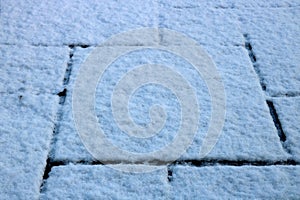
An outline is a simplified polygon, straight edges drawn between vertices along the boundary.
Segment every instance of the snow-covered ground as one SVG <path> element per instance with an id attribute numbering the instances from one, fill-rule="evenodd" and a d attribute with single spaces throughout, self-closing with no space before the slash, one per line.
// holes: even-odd
<path id="1" fill-rule="evenodd" d="M 192 199 L 300 199 L 300 78 L 300 2 L 296 0 L 262 0 L 241 1 L 233 0 L 173 1 L 169 0 L 143 1 L 110 1 L 59 0 L 42 2 L 34 0 L 1 0 L 0 5 L 0 199 Z M 114 115 L 112 96 L 119 81 L 137 67 L 148 64 L 165 66 L 183 77 L 194 91 L 198 106 L 188 112 L 199 111 L 197 127 L 193 141 L 175 161 L 171 148 L 158 159 L 151 153 L 164 148 L 178 137 L 184 116 L 192 123 L 195 118 L 182 115 L 182 100 L 170 89 L 151 82 L 143 85 L 132 93 L 128 103 L 129 115 L 133 122 L 144 128 L 154 119 L 148 114 L 152 105 L 163 106 L 166 116 L 163 126 L 153 137 L 145 138 L 133 137 L 120 127 Z M 87 147 L 82 135 L 77 131 L 78 121 L 74 121 L 74 101 L 78 77 L 82 75 L 83 67 L 92 52 L 99 51 L 103 53 L 96 58 L 104 60 L 114 53 L 126 48 L 139 49 L 123 54 L 109 64 L 95 88 L 85 88 L 95 93 L 95 104 L 93 112 L 106 138 L 112 145 L 133 156 L 122 160 L 114 151 L 104 155 L 98 153 L 95 159 L 93 152 L 104 152 L 106 147 L 94 145 L 92 149 Z M 177 49 L 192 56 L 197 45 L 206 52 L 221 78 L 214 76 L 207 80 L 186 57 L 173 53 Z M 213 149 L 204 157 L 198 153 L 211 136 L 207 131 L 218 126 L 210 121 L 216 108 L 225 110 L 224 121 L 214 121 L 224 125 Z M 215 105 L 210 83 L 223 83 L 225 95 L 216 98 L 225 100 L 225 105 Z M 176 39 L 168 29 L 182 34 L 193 41 Z M 149 162 L 130 163 L 138 153 Z M 122 38 L 119 33 L 125 33 L 126 38 L 103 44 L 109 37 Z M 206 66 L 211 62 L 199 54 L 200 61 Z M 129 31 L 136 30 L 145 30 L 144 34 L 134 35 Z M 147 172 L 149 166 L 158 168 Z M 119 169 L 131 169 L 127 173 Z M 175 90 L 183 90 L 179 85 Z M 187 97 L 183 101 L 193 101 Z M 133 84 L 138 78 L 128 84 Z"/>

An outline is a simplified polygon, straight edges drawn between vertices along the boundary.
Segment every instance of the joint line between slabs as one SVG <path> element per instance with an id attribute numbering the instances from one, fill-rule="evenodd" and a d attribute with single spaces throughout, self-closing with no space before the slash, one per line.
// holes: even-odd
<path id="1" fill-rule="evenodd" d="M 56 119 L 54 124 L 52 137 L 50 143 L 49 150 L 44 171 L 42 182 L 40 186 L 40 194 L 43 190 L 43 187 L 45 183 L 45 180 L 47 180 L 52 167 L 55 165 L 57 166 L 63 164 L 61 163 L 54 163 L 51 159 L 51 155 L 53 154 L 54 148 L 56 142 L 55 140 L 60 128 L 60 123 L 62 119 L 63 113 L 63 108 L 67 94 L 67 86 L 68 86 L 72 70 L 73 60 L 73 55 L 75 46 L 73 45 L 69 45 L 70 50 L 69 53 L 69 61 L 68 59 L 66 70 L 64 75 L 63 84 L 64 90 L 56 94 L 57 95 L 59 96 L 59 107 L 56 114 Z"/>

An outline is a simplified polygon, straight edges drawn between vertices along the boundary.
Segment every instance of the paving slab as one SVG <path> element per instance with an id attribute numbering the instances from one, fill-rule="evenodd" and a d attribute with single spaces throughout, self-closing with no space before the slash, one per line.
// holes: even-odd
<path id="1" fill-rule="evenodd" d="M 226 97 L 226 111 L 225 124 L 221 135 L 215 147 L 205 159 L 246 160 L 263 160 L 274 161 L 285 160 L 289 157 L 282 147 L 274 124 L 268 108 L 256 74 L 253 69 L 245 47 L 225 46 L 220 45 L 218 49 L 208 46 L 204 46 L 212 57 L 224 81 Z M 179 104 L 175 97 L 160 87 L 143 87 L 133 95 L 130 113 L 136 122 L 142 124 L 148 122 L 147 113 L 150 106 L 157 103 L 164 105 L 167 113 L 172 117 L 167 119 L 164 129 L 157 136 L 150 139 L 137 139 L 130 136 L 120 130 L 113 119 L 110 96 L 119 79 L 132 67 L 146 63 L 158 63 L 168 66 L 182 74 L 196 90 L 200 107 L 200 114 L 199 129 L 191 146 L 181 159 L 200 159 L 199 154 L 200 148 L 207 130 L 211 109 L 210 97 L 205 83 L 187 62 L 167 52 L 159 51 L 145 50 L 130 53 L 114 62 L 105 72 L 96 89 L 95 112 L 106 135 L 114 145 L 131 152 L 140 153 L 152 152 L 163 147 L 174 139 L 179 126 L 180 117 Z M 52 159 L 59 161 L 69 160 L 74 161 L 90 161 L 94 159 L 85 148 L 76 130 L 72 113 L 72 90 L 81 65 L 94 48 L 76 48 L 74 52 L 72 70 L 65 104 L 62 110 L 63 115 L 60 125 L 60 129 L 56 137 L 56 142 Z M 143 101 L 144 109 L 138 106 Z M 112 154 L 111 161 L 116 159 Z"/>
<path id="2" fill-rule="evenodd" d="M 21 44 L 48 45 L 78 44 L 93 45 L 99 44 L 109 37 L 115 34 L 132 29 L 144 27 L 157 27 L 158 9 L 155 1 L 144 1 L 143 4 L 135 1 L 129 1 L 123 2 L 106 0 L 102 1 L 87 2 L 82 0 L 70 1 L 66 0 L 60 1 L 51 1 L 43 2 L 26 0 L 28 1 L 1 1 L 0 40 L 0 44 Z"/>
<path id="3" fill-rule="evenodd" d="M 12 198 L 16 199 L 20 198 L 35 199 L 39 197 L 39 189 L 42 179 L 46 162 L 47 156 L 50 150 L 50 142 L 52 137 L 59 97 L 55 94 L 63 90 L 64 75 L 67 67 L 67 63 L 69 56 L 69 47 L 44 47 L 8 45 L 0 45 L 0 84 L 1 102 L 0 106 L 1 114 L 0 118 L 1 150 L 1 184 L 1 198 L 7 199 Z"/>
<path id="4" fill-rule="evenodd" d="M 162 28 L 166 28 L 174 30 L 182 33 L 195 40 L 197 43 L 201 44 L 217 46 L 220 45 L 243 45 L 244 43 L 243 37 L 240 31 L 237 18 L 233 15 L 229 15 L 226 10 L 221 10 L 209 8 L 203 6 L 192 8 L 180 8 L 165 6 L 161 5 L 159 11 L 159 26 Z M 161 43 L 164 45 L 175 45 L 173 44 L 183 45 L 181 41 L 176 42 L 175 40 L 171 42 L 164 40 L 165 36 L 163 31 L 161 34 Z"/>
<path id="5" fill-rule="evenodd" d="M 203 167 L 177 166 L 173 168 L 171 184 L 171 199 L 232 199 L 296 199 L 299 197 L 300 193 L 298 189 L 300 182 L 299 180 L 300 170 L 299 166 L 262 166 L 258 167 L 252 166 L 242 166 L 238 167 L 226 166 Z"/>
<path id="6" fill-rule="evenodd" d="M 47 158 L 50 147 L 50 142 L 53 134 L 54 124 L 58 102 L 58 97 L 54 95 L 43 94 L 39 95 L 33 95 L 30 93 L 24 93 L 20 94 L 0 94 L 0 108 L 1 112 L 0 119 L 0 173 L 0 193 L 1 199 L 38 199 Z"/>
<path id="7" fill-rule="evenodd" d="M 256 59 L 255 64 L 258 73 L 261 78 L 261 82 L 265 85 L 267 94 L 271 96 L 282 96 L 286 95 L 290 96 L 299 95 L 300 91 L 300 51 L 298 47 L 300 43 L 300 35 L 299 37 L 300 25 L 300 7 L 295 8 L 267 9 L 234 10 L 240 21 L 240 26 L 244 34 L 247 34 L 248 39 L 251 44 L 253 53 Z"/>
<path id="8" fill-rule="evenodd" d="M 167 199 L 169 190 L 168 189 L 167 168 L 149 173 L 126 173 L 115 170 L 107 166 L 95 165 L 97 166 L 71 165 L 53 167 L 49 177 L 43 189 L 43 193 L 41 199 L 100 199 L 104 198 L 108 199 Z"/>
<path id="9" fill-rule="evenodd" d="M 299 114 L 300 108 L 300 97 L 295 97 L 291 98 L 275 98 L 273 99 L 274 105 L 284 133 L 286 135 L 286 139 L 285 143 L 287 147 L 291 152 L 293 159 L 300 161 L 300 112 Z"/>
<path id="10" fill-rule="evenodd" d="M 18 93 L 26 91 L 36 94 L 41 93 L 46 93 L 55 94 L 63 90 L 64 75 L 66 70 L 69 57 L 69 47 L 40 47 L 21 45 L 23 46 L 11 45 L 0 45 L 0 93 Z"/>

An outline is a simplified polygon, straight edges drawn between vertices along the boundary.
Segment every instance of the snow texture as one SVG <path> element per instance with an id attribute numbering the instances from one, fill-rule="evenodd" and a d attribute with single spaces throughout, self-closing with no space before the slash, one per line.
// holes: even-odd
<path id="1" fill-rule="evenodd" d="M 300 94 L 300 52 L 299 48 L 300 42 L 300 37 L 298 33 L 300 32 L 300 7 L 285 9 L 287 8 L 264 10 L 265 9 L 236 10 L 235 12 L 240 21 L 240 25 L 243 33 L 248 35 L 250 43 L 251 43 L 253 52 L 256 58 L 255 66 L 263 84 L 265 85 L 267 94 L 271 96 L 283 96 L 285 95 L 292 96 Z"/>
<path id="2" fill-rule="evenodd" d="M 282 147 L 266 103 L 256 75 L 252 67 L 245 48 L 241 47 L 227 47 L 219 46 L 218 50 L 213 47 L 207 46 L 207 50 L 215 62 L 224 80 L 226 95 L 226 116 L 225 123 L 221 137 L 213 150 L 206 158 L 211 159 L 248 160 L 267 160 L 271 161 L 286 160 L 288 156 Z M 114 121 L 111 112 L 110 97 L 114 87 L 120 77 L 124 75 L 131 67 L 146 63 L 157 63 L 166 65 L 180 72 L 197 91 L 198 100 L 200 104 L 200 115 L 199 130 L 196 135 L 193 143 L 181 159 L 199 159 L 199 151 L 204 137 L 207 130 L 210 113 L 210 98 L 205 84 L 188 63 L 182 59 L 165 52 L 157 52 L 149 50 L 140 52 L 134 52 L 125 56 L 121 57 L 108 67 L 98 85 L 96 92 L 96 114 L 102 123 L 101 127 L 113 144 L 130 152 L 143 153 L 161 148 L 174 138 L 179 125 L 176 122 L 180 120 L 178 105 L 178 101 L 170 94 L 160 87 L 143 87 L 132 98 L 132 104 L 129 104 L 130 114 L 137 123 L 147 123 L 147 108 L 153 104 L 165 105 L 166 110 L 170 117 L 166 122 L 165 129 L 156 137 L 149 139 L 136 139 L 128 136 L 120 131 Z M 78 161 L 85 160 L 89 161 L 94 160 L 84 147 L 75 128 L 72 116 L 72 88 L 81 64 L 92 50 L 91 48 L 76 48 L 74 52 L 72 73 L 70 80 L 65 104 L 63 110 L 63 115 L 60 125 L 60 130 L 56 137 L 56 141 L 53 158 L 59 161 L 65 160 Z M 138 109 L 141 102 L 143 102 L 144 109 Z M 112 161 L 115 159 L 112 153 Z M 157 95 L 161 92 L 161 96 Z"/>
<path id="3" fill-rule="evenodd" d="M 57 45 L 74 44 L 85 44 L 94 45 L 99 44 L 109 37 L 126 30 L 144 27 L 157 27 L 157 6 L 155 2 L 148 0 L 141 3 L 133 0 L 127 1 L 112 1 L 108 0 L 100 1 L 92 1 L 88 2 L 81 0 L 72 1 L 64 0 L 47 1 L 41 2 L 36 0 L 16 1 L 5 1 L 1 1 L 0 43 L 11 44 Z"/>
<path id="4" fill-rule="evenodd" d="M 220 197 L 223 199 L 296 199 L 300 197 L 300 192 L 298 189 L 300 182 L 299 178 L 300 174 L 300 170 L 299 166 L 262 166 L 258 167 L 252 166 L 244 166 L 238 167 L 226 166 L 204 167 L 175 166 L 173 169 L 171 185 L 171 199 L 220 199 Z"/>
<path id="5" fill-rule="evenodd" d="M 279 120 L 280 120 L 283 131 L 286 135 L 286 139 L 285 144 L 286 142 L 287 147 L 291 152 L 293 159 L 300 161 L 300 112 L 299 114 L 300 108 L 300 97 L 295 97 L 293 98 L 277 98 L 273 100 L 278 116 Z"/>
<path id="6" fill-rule="evenodd" d="M 300 195 L 299 167 L 300 157 L 300 114 L 300 49 L 300 4 L 299 0 L 255 0 L 245 1 L 233 0 L 199 1 L 159 0 L 133 1 L 105 0 L 101 1 L 67 0 L 42 1 L 32 0 L 0 0 L 0 199 L 106 199 L 291 199 L 298 199 Z M 119 58 L 108 67 L 96 89 L 95 113 L 107 137 L 115 146 L 134 153 L 144 153 L 162 148 L 174 138 L 179 126 L 180 103 L 174 94 L 163 87 L 152 84 L 143 86 L 134 93 L 129 103 L 129 114 L 138 125 L 146 125 L 149 121 L 148 110 L 154 104 L 163 105 L 168 116 L 165 126 L 158 135 L 149 139 L 139 139 L 130 137 L 119 130 L 111 114 L 111 92 L 121 77 L 134 67 L 146 63 L 166 65 L 181 74 L 195 89 L 200 109 L 199 129 L 192 144 L 176 163 L 157 171 L 146 173 L 124 173 L 96 162 L 85 148 L 76 131 L 72 114 L 72 91 L 81 65 L 95 46 L 101 45 L 119 48 L 126 46 L 136 46 L 143 47 L 159 45 L 190 49 L 194 46 L 174 39 L 165 31 L 158 31 L 154 34 L 133 35 L 127 31 L 128 40 L 120 40 L 113 43 L 102 43 L 107 39 L 122 32 L 144 27 L 167 28 L 180 32 L 193 39 L 211 56 L 223 80 L 226 94 L 226 115 L 223 131 L 215 147 L 201 164 L 199 152 L 206 133 L 211 112 L 211 101 L 206 84 L 188 61 L 169 52 L 146 49 L 132 52 Z M 266 101 L 273 101 L 278 120 L 287 140 L 281 142 Z M 235 166 L 221 166 L 215 163 L 228 163 Z M 111 163 L 118 163 L 112 152 Z M 183 164 L 189 162 L 196 166 Z M 45 170 L 47 158 L 49 163 Z"/>
<path id="7" fill-rule="evenodd" d="M 43 189 L 44 193 L 41 195 L 41 199 L 101 199 L 104 197 L 107 199 L 166 199 L 168 194 L 167 168 L 145 174 L 137 173 L 126 173 L 117 171 L 107 166 L 101 166 L 67 165 L 65 166 L 53 167 L 48 180 Z"/>
<path id="8" fill-rule="evenodd" d="M 217 48 L 221 45 L 243 45 L 243 37 L 238 26 L 238 21 L 233 15 L 229 15 L 226 11 L 222 10 L 210 9 L 205 9 L 205 7 L 199 7 L 187 9 L 181 9 L 170 7 L 162 7 L 161 5 L 159 12 L 160 12 L 159 21 L 159 26 L 163 28 L 168 28 L 182 33 L 193 39 L 198 43 L 202 45 L 202 44 L 215 46 Z M 163 45 L 183 45 L 182 42 L 174 42 L 170 43 L 164 40 L 163 32 L 161 41 Z"/>
<path id="9" fill-rule="evenodd" d="M 26 91 L 36 94 L 45 93 L 55 94 L 62 91 L 63 87 L 62 87 L 64 75 L 67 66 L 67 62 L 69 55 L 69 51 L 67 47 L 40 47 L 30 46 L 0 45 L 0 84 L 0 93 L 18 93 Z"/>
<path id="10" fill-rule="evenodd" d="M 176 0 L 159 0 L 160 6 L 167 7 L 171 7 L 179 9 L 188 9 L 198 7 L 202 7 L 203 9 L 207 8 L 222 9 L 233 9 L 254 8 L 278 8 L 287 7 L 285 8 L 298 6 L 300 5 L 299 1 L 295 0 L 272 0 L 274 1 L 266 0 L 253 0 L 249 1 L 233 0 L 218 0 L 212 1 L 206 0 L 202 1 L 184 0 L 186 1 Z"/>
<path id="11" fill-rule="evenodd" d="M 1 112 L 0 119 L 0 178 L 0 199 L 37 199 L 39 195 L 40 187 L 46 163 L 47 156 L 50 149 L 50 142 L 53 132 L 56 110 L 58 103 L 58 97 L 53 95 L 33 95 L 29 93 L 24 93 L 20 94 L 0 94 L 0 108 Z"/>
<path id="12" fill-rule="evenodd" d="M 39 190 L 43 175 L 47 157 L 50 150 L 50 142 L 52 137 L 58 103 L 58 97 L 56 93 L 62 90 L 64 74 L 66 66 L 69 52 L 67 47 L 46 47 L 20 46 L 0 45 L 0 103 L 0 134 L 1 138 L 0 147 L 0 177 L 1 199 L 16 199 L 20 198 L 29 199 L 36 199 L 39 195 Z"/>

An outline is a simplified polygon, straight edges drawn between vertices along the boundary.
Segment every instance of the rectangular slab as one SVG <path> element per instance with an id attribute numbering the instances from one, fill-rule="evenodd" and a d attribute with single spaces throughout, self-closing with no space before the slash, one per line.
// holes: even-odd
<path id="1" fill-rule="evenodd" d="M 197 41 L 197 43 L 216 46 L 221 45 L 243 45 L 243 38 L 238 25 L 238 21 L 233 15 L 229 15 L 226 10 L 221 10 L 209 8 L 202 6 L 197 7 L 193 8 L 179 8 L 167 6 L 163 6 L 163 3 L 160 7 L 160 12 L 159 25 L 161 28 L 165 28 L 180 32 Z M 168 35 L 163 32 L 161 34 L 161 43 L 164 45 L 183 45 L 181 41 L 172 41 L 165 39 Z"/>
<path id="2" fill-rule="evenodd" d="M 171 187 L 171 199 L 252 199 L 294 199 L 299 197 L 300 193 L 298 189 L 300 185 L 299 177 L 300 173 L 300 166 L 264 166 L 260 167 L 248 166 L 235 167 L 229 166 L 201 167 L 177 166 L 173 168 Z"/>
<path id="3" fill-rule="evenodd" d="M 274 161 L 285 160 L 289 157 L 282 147 L 275 127 L 257 77 L 252 67 L 247 51 L 244 47 L 224 46 L 217 48 L 209 46 L 204 46 L 214 61 L 221 76 L 225 87 L 226 101 L 226 113 L 224 126 L 215 146 L 205 159 L 230 160 L 263 160 Z M 195 88 L 200 106 L 200 113 L 199 128 L 192 143 L 180 159 L 201 159 L 199 153 L 203 143 L 208 127 L 211 109 L 210 96 L 204 82 L 201 78 L 188 63 L 180 58 L 163 51 L 147 50 L 139 52 L 134 52 L 115 61 L 108 67 L 101 80 L 96 88 L 87 87 L 96 91 L 95 113 L 101 123 L 99 127 L 103 130 L 109 140 L 113 145 L 131 152 L 145 153 L 164 148 L 176 135 L 180 120 L 179 106 L 174 98 L 168 93 L 158 96 L 159 92 L 165 92 L 164 89 L 143 88 L 132 98 L 133 102 L 130 113 L 135 121 L 141 123 L 147 123 L 147 106 L 159 100 L 159 105 L 165 105 L 166 111 L 172 118 L 167 119 L 165 128 L 157 138 L 145 139 L 136 139 L 119 130 L 111 114 L 111 93 L 121 77 L 126 74 L 131 67 L 138 66 L 147 63 L 155 63 L 168 66 L 181 74 Z M 53 159 L 61 161 L 67 160 L 72 161 L 93 160 L 93 158 L 85 148 L 76 130 L 72 113 L 72 90 L 81 65 L 93 49 L 89 48 L 76 48 L 74 52 L 72 70 L 66 100 L 63 109 L 63 116 L 58 133 L 56 137 Z M 118 156 L 112 152 L 109 161 L 118 161 Z M 178 46 L 178 48 L 186 48 L 190 49 L 193 47 Z M 114 48 L 120 49 L 121 47 L 110 47 L 110 51 Z M 139 110 L 142 103 L 144 110 Z M 102 55 L 106 58 L 110 55 Z M 169 98 L 163 99 L 164 95 Z M 144 97 L 144 100 L 139 97 Z"/>
<path id="4" fill-rule="evenodd" d="M 292 98 L 275 98 L 273 99 L 274 105 L 284 133 L 285 133 L 286 137 L 286 141 L 285 141 L 287 148 L 291 151 L 290 153 L 292 154 L 292 158 L 300 162 L 300 112 L 299 114 L 300 108 L 300 97 L 294 97 Z"/>
<path id="5" fill-rule="evenodd" d="M 96 165 L 92 166 L 76 165 L 67 165 L 63 166 L 53 167 L 41 194 L 41 199 L 51 199 L 55 198 L 72 199 L 88 199 L 92 198 L 101 199 L 166 199 L 168 194 L 168 187 L 167 172 L 166 168 L 160 170 L 147 173 L 127 173 L 118 171 L 107 166 Z"/>
<path id="6" fill-rule="evenodd" d="M 100 44 L 106 39 L 118 33 L 133 29 L 144 27 L 157 27 L 158 12 L 156 3 L 151 1 L 144 1 L 142 4 L 135 1 L 117 2 L 108 0 L 87 3 L 86 1 L 80 0 L 75 2 L 71 2 L 67 0 L 59 1 L 50 1 L 45 2 L 27 1 L 1 1 L 0 43 L 4 44 L 21 44 L 48 45 L 78 44 L 93 45 Z"/>
<path id="7" fill-rule="evenodd" d="M 40 187 L 42 181 L 48 153 L 50 150 L 50 142 L 53 132 L 57 106 L 58 104 L 58 97 L 55 95 L 33 95 L 30 93 L 22 93 L 22 95 L 18 94 L 0 94 L 0 108 L 1 112 L 0 119 L 0 187 L 1 198 L 6 199 L 38 199 L 39 195 Z"/>
<path id="8" fill-rule="evenodd" d="M 19 46 L 15 45 L 0 45 L 0 85 L 0 93 L 21 93 L 25 91 L 29 91 L 36 94 L 43 93 L 48 93 L 55 94 L 63 90 L 64 75 L 66 70 L 69 57 L 69 47 L 38 47 L 26 45 Z"/>

